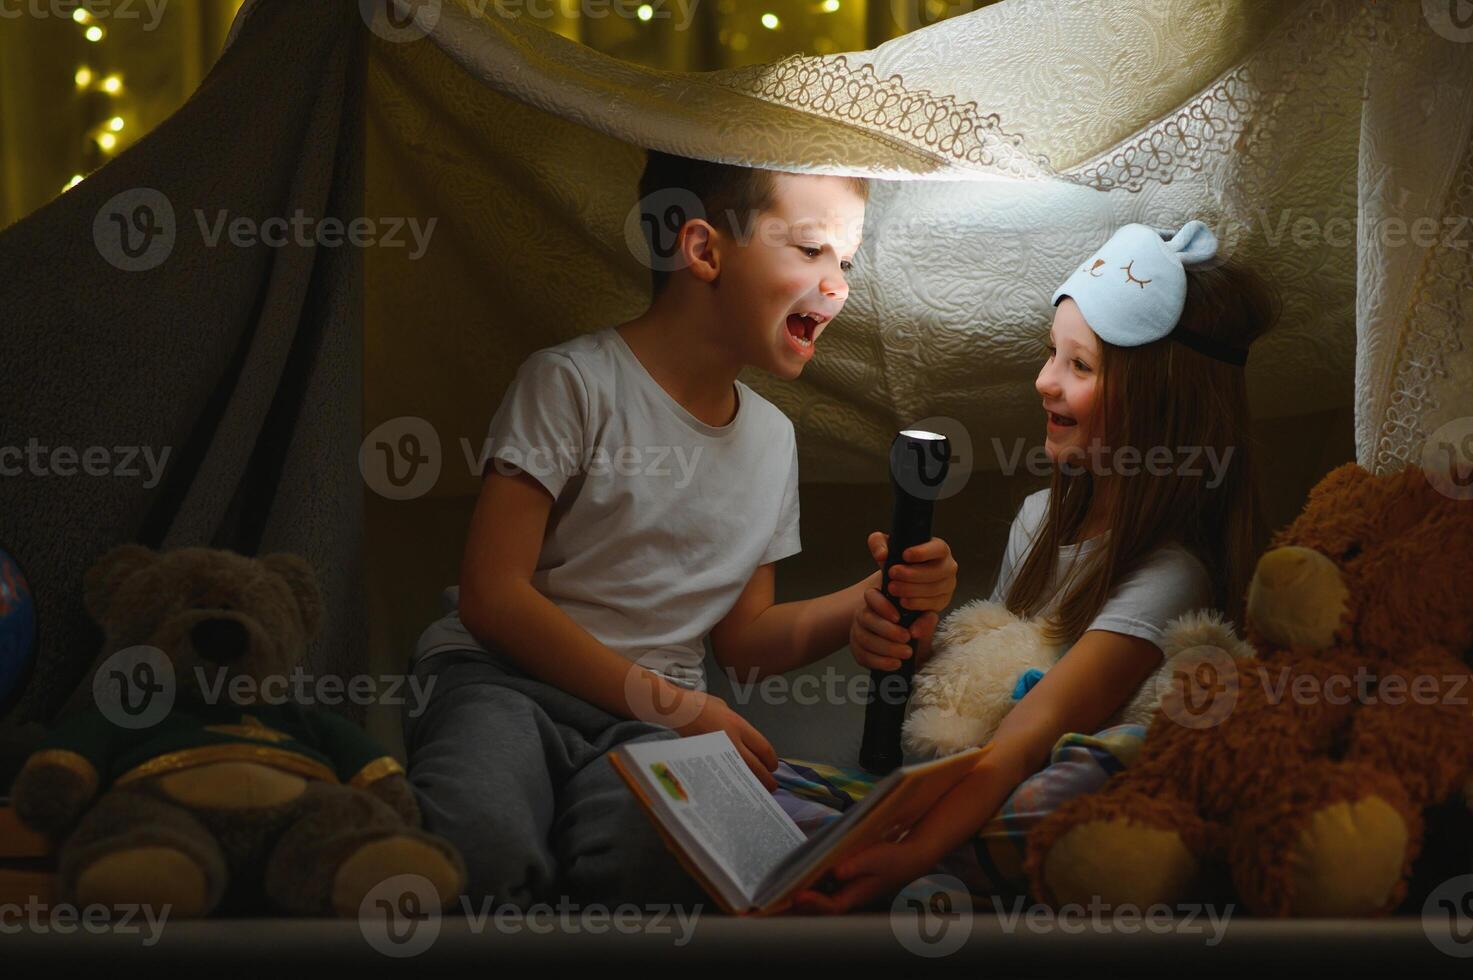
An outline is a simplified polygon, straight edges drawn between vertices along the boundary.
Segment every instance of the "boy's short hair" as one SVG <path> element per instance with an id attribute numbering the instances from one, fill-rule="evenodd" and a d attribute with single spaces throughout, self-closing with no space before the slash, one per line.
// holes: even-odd
<path id="1" fill-rule="evenodd" d="M 663 191 L 680 190 L 688 192 L 700 201 L 707 221 L 739 240 L 750 227 L 751 216 L 771 205 L 776 171 L 705 161 L 649 150 L 646 165 L 639 184 L 640 207 L 661 207 L 660 199 L 649 199 Z M 657 253 L 656 232 L 665 228 L 666 215 L 643 211 L 640 224 L 652 255 Z M 653 295 L 658 296 L 669 279 L 669 272 L 659 268 L 656 261 L 652 270 Z M 869 201 L 869 183 L 864 177 L 845 178 L 864 201 Z"/>

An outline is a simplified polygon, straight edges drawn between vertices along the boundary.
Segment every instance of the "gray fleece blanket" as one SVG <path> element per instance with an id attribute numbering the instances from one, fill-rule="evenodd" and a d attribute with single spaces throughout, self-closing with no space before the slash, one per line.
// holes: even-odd
<path id="1" fill-rule="evenodd" d="M 321 577 L 327 614 L 307 664 L 316 672 L 350 672 L 363 656 L 361 593 L 361 488 L 356 459 L 361 405 L 360 281 L 354 249 L 307 244 L 291 233 L 280 246 L 230 232 L 240 217 L 266 230 L 266 219 L 350 219 L 360 208 L 362 24 L 355 3 L 338 0 L 262 0 L 193 97 L 175 115 L 74 188 L 0 234 L 0 407 L 0 465 L 0 544 L 24 565 L 37 605 L 40 632 L 32 677 L 3 724 L 46 723 L 77 701 L 103 650 L 81 603 L 82 573 L 107 547 L 130 540 L 161 548 L 202 544 L 255 554 L 294 551 L 311 561 Z"/>

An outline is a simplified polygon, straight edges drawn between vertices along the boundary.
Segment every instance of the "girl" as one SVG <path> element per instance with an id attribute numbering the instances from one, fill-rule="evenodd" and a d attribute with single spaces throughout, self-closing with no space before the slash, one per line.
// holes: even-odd
<path id="1" fill-rule="evenodd" d="M 1276 317 L 1276 302 L 1263 281 L 1238 265 L 1218 260 L 1216 236 L 1197 220 L 1170 238 L 1143 225 L 1125 226 L 1058 289 L 1045 362 L 1036 381 L 1053 469 L 1051 487 L 1027 497 L 1014 521 L 992 600 L 1044 624 L 1047 637 L 1070 648 L 1004 719 L 976 771 L 944 797 L 900 842 L 877 845 L 838 865 L 833 894 L 804 893 L 800 909 L 841 912 L 888 896 L 938 866 L 960 876 L 974 892 L 1021 894 L 1027 885 L 1020 863 L 1028 829 L 1070 797 L 1096 789 L 1132 757 L 1144 731 L 1126 725 L 1088 736 L 1123 705 L 1160 662 L 1163 625 L 1194 608 L 1217 607 L 1240 623 L 1245 591 L 1259 545 L 1243 366 L 1248 346 Z M 850 642 L 861 665 L 893 669 L 908 652 L 892 606 L 875 592 L 854 619 Z"/>

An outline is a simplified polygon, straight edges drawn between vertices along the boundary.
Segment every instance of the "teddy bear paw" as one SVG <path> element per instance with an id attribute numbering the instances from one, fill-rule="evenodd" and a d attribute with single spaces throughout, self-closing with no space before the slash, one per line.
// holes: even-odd
<path id="1" fill-rule="evenodd" d="M 458 861 L 442 847 L 419 836 L 400 834 L 366 843 L 347 857 L 339 867 L 333 879 L 331 899 L 335 912 L 342 917 L 357 917 L 369 895 L 390 879 L 397 876 L 414 875 L 425 880 L 406 884 L 406 888 L 414 892 L 420 902 L 433 903 L 435 912 L 443 909 L 459 895 L 464 885 L 464 873 Z"/>
<path id="2" fill-rule="evenodd" d="M 1188 892 L 1199 873 L 1199 863 L 1176 831 L 1149 827 L 1125 819 L 1083 822 L 1067 831 L 1050 847 L 1043 861 L 1043 878 L 1055 905 L 1103 903 L 1110 906 L 1131 905 L 1141 909 L 1160 903 L 1171 904 Z"/>
<path id="3" fill-rule="evenodd" d="M 1378 796 L 1371 795 L 1358 800 L 1335 802 L 1311 815 L 1288 858 L 1291 871 L 1289 914 L 1300 917 L 1370 916 L 1389 911 L 1400 898 L 1409 833 L 1407 825 L 1395 808 Z"/>
<path id="4" fill-rule="evenodd" d="M 184 852 L 169 846 L 152 845 L 129 848 L 104 855 L 86 866 L 77 876 L 74 892 L 77 904 L 81 907 L 100 905 L 111 908 L 123 906 L 149 906 L 157 912 L 167 909 L 168 916 L 176 918 L 193 918 L 205 915 L 210 911 L 209 884 L 206 870 Z"/>

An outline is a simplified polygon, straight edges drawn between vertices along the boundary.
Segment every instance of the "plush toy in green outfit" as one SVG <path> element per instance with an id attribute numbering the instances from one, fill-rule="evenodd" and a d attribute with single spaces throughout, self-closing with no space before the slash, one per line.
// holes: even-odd
<path id="1" fill-rule="evenodd" d="M 300 914 L 356 915 L 364 899 L 389 880 L 416 882 L 421 900 L 442 907 L 460 893 L 465 879 L 461 857 L 447 841 L 421 830 L 415 797 L 397 762 L 356 726 L 331 711 L 257 696 L 283 686 L 316 629 L 321 603 L 312 570 L 302 559 L 281 553 L 256 560 L 225 551 L 191 548 L 160 554 L 132 544 L 111 550 L 86 574 L 86 608 L 107 632 L 107 652 L 126 651 L 137 676 L 96 678 L 93 703 L 56 726 L 22 769 L 12 791 L 20 819 L 58 842 L 58 898 L 76 904 L 169 906 L 171 916 L 204 916 L 227 900 L 246 909 L 263 899 L 277 910 Z M 142 688 L 152 687 L 168 709 L 143 711 Z M 110 684 L 142 684 L 127 698 L 108 697 Z"/>

